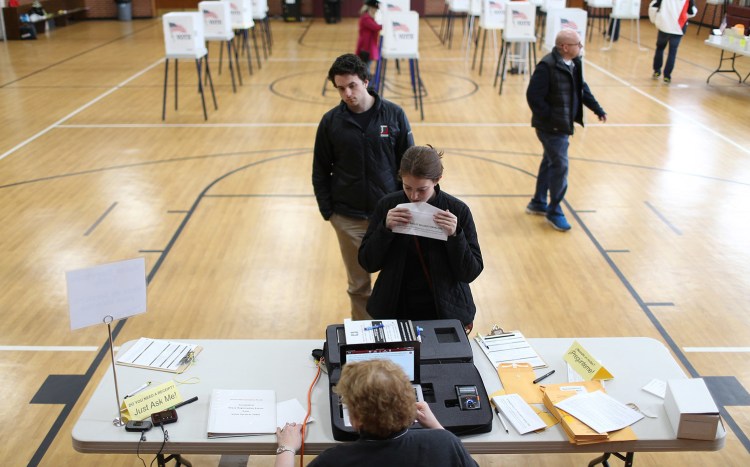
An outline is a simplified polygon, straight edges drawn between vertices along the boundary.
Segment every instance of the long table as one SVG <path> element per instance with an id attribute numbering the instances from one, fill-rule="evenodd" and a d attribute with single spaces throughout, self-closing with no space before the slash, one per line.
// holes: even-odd
<path id="1" fill-rule="evenodd" d="M 296 397 L 305 406 L 308 389 L 317 371 L 310 352 L 324 344 L 318 340 L 189 340 L 200 345 L 204 348 L 194 365 L 180 375 L 117 365 L 117 373 L 121 396 L 149 380 L 155 384 L 171 380 L 182 381 L 199 379 L 193 384 L 182 384 L 178 387 L 183 399 L 198 396 L 198 401 L 178 409 L 179 422 L 166 426 L 170 437 L 163 452 L 186 454 L 274 454 L 277 444 L 274 434 L 238 438 L 208 439 L 206 434 L 209 400 L 212 389 L 275 389 L 278 402 Z M 632 426 L 638 438 L 634 441 L 578 446 L 571 444 L 559 424 L 541 433 L 520 435 L 512 429 L 507 434 L 496 417 L 490 433 L 461 437 L 468 451 L 475 454 L 514 453 L 576 453 L 686 451 L 714 451 L 723 448 L 726 433 L 721 425 L 714 440 L 704 441 L 677 439 L 664 411 L 662 400 L 640 389 L 653 378 L 666 380 L 687 377 L 663 344 L 651 338 L 629 337 L 625 338 L 577 338 L 586 349 L 600 360 L 616 379 L 606 382 L 606 392 L 623 403 L 633 402 L 644 410 L 658 413 L 658 418 L 644 418 Z M 81 453 L 137 453 L 157 453 L 163 441 L 161 430 L 154 428 L 146 434 L 147 440 L 138 447 L 139 433 L 127 432 L 111 422 L 117 415 L 112 371 L 110 367 L 86 405 L 72 432 L 73 447 Z M 323 374 L 312 394 L 312 417 L 316 420 L 309 425 L 305 448 L 306 454 L 316 454 L 339 443 L 332 438 L 327 377 Z M 554 369 L 556 373 L 544 380 L 548 383 L 565 382 L 567 373 L 562 356 L 574 340 L 567 338 L 528 339 L 550 367 L 537 371 L 540 375 Z M 475 362 L 489 394 L 501 388 L 497 373 L 476 343 L 472 341 Z"/>
<path id="2" fill-rule="evenodd" d="M 743 79 L 741 75 L 735 67 L 735 62 L 738 55 L 750 56 L 750 50 L 740 46 L 738 38 L 731 44 L 717 43 L 707 39 L 704 43 L 711 47 L 721 49 L 721 54 L 719 64 L 716 70 L 709 75 L 706 82 L 708 84 L 712 76 L 718 73 L 735 73 L 738 77 L 739 83 L 746 81 L 750 77 L 750 73 Z M 722 68 L 724 61 L 730 61 L 731 65 L 731 68 Z M 731 56 L 724 57 L 725 52 L 732 55 Z"/>

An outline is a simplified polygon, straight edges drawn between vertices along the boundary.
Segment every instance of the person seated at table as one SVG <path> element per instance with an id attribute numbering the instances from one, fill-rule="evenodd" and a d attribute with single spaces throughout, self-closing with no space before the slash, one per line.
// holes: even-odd
<path id="1" fill-rule="evenodd" d="M 457 437 L 443 428 L 425 402 L 416 402 L 413 386 L 402 369 L 391 361 L 374 360 L 345 364 L 335 389 L 348 409 L 352 427 L 360 433 L 360 439 L 352 443 L 340 444 L 325 451 L 309 463 L 307 467 L 334 466 L 378 467 L 393 466 L 478 466 Z M 278 450 L 275 467 L 293 467 L 296 453 L 301 447 L 301 425 L 289 422 L 282 428 L 277 428 Z M 426 429 L 409 429 L 415 419 Z"/>
<path id="2" fill-rule="evenodd" d="M 367 305 L 367 311 L 373 319 L 408 319 L 412 320 L 457 319 L 461 321 L 467 333 L 472 329 L 476 308 L 469 285 L 483 271 L 483 260 L 471 211 L 465 203 L 441 190 L 438 184 L 443 176 L 442 153 L 430 146 L 413 146 L 401 158 L 399 173 L 404 190 L 389 194 L 380 199 L 369 221 L 368 229 L 363 238 L 358 253 L 359 264 L 370 273 L 380 271 Z M 447 241 L 408 234 L 393 233 L 394 228 L 408 225 L 412 219 L 411 210 L 397 206 L 403 203 L 426 203 L 440 209 L 433 217 L 434 222 L 447 236 Z"/>

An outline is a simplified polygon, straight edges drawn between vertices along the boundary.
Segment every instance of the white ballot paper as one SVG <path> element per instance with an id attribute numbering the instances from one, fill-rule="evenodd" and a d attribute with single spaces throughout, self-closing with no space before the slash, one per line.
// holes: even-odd
<path id="1" fill-rule="evenodd" d="M 519 394 L 509 394 L 502 396 L 496 396 L 492 398 L 494 404 L 511 423 L 516 430 L 521 434 L 525 434 L 534 431 L 546 428 L 546 424 L 523 399 Z"/>
<path id="2" fill-rule="evenodd" d="M 306 410 L 297 399 L 289 399 L 289 400 L 278 402 L 276 406 L 277 427 L 283 427 L 287 423 L 292 423 L 303 424 L 306 414 Z M 308 419 L 308 423 L 309 423 L 315 420 L 312 416 Z"/>
<path id="3" fill-rule="evenodd" d="M 433 218 L 434 214 L 442 210 L 425 202 L 421 203 L 403 203 L 395 206 L 399 208 L 406 208 L 411 212 L 412 218 L 411 222 L 407 225 L 393 228 L 392 231 L 396 233 L 414 235 L 446 241 L 448 236 L 445 233 L 435 222 Z"/>
<path id="4" fill-rule="evenodd" d="M 555 406 L 567 412 L 600 434 L 625 428 L 642 419 L 643 415 L 601 391 L 578 394 L 555 404 Z"/>
<path id="5" fill-rule="evenodd" d="M 643 390 L 663 399 L 665 398 L 666 392 L 666 382 L 655 378 L 648 383 L 642 387 Z"/>

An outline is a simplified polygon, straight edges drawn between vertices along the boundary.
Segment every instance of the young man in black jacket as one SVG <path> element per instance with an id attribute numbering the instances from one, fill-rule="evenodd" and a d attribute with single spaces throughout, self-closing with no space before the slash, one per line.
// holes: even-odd
<path id="1" fill-rule="evenodd" d="M 563 29 L 556 37 L 556 47 L 538 63 L 530 80 L 527 92 L 527 101 L 532 111 L 532 124 L 541 143 L 544 151 L 537 178 L 535 194 L 526 209 L 527 214 L 545 215 L 549 224 L 558 231 L 568 231 L 571 227 L 564 215 L 560 206 L 567 190 L 568 156 L 569 136 L 574 133 L 574 122 L 583 126 L 583 109 L 584 105 L 595 113 L 601 122 L 606 122 L 608 116 L 594 97 L 583 78 L 580 54 L 582 47 L 580 36 L 573 29 Z M 549 191 L 549 205 L 546 197 Z"/>
<path id="2" fill-rule="evenodd" d="M 398 106 L 381 98 L 368 88 L 368 71 L 364 63 L 355 54 L 346 54 L 336 58 L 327 76 L 341 96 L 342 102 L 323 116 L 316 135 L 312 173 L 312 181 L 318 205 L 323 218 L 329 221 L 336 232 L 347 273 L 352 319 L 369 319 L 366 306 L 371 290 L 370 274 L 359 265 L 357 255 L 360 244 L 368 225 L 368 220 L 380 198 L 389 193 L 400 189 L 397 173 L 403 153 L 414 144 L 412 132 L 404 111 Z"/>

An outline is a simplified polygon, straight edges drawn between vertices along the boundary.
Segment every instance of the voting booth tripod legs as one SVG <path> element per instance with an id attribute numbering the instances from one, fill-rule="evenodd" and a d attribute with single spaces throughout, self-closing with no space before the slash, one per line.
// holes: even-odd
<path id="1" fill-rule="evenodd" d="M 192 467 L 192 465 L 189 461 L 184 458 L 179 454 L 172 454 L 166 457 L 162 454 L 157 454 L 157 465 L 160 467 L 165 467 L 167 462 L 174 460 L 176 461 L 175 467 L 185 466 L 186 467 Z"/>
<path id="2" fill-rule="evenodd" d="M 618 453 L 605 453 L 601 456 L 594 459 L 588 464 L 588 467 L 593 467 L 600 464 L 604 467 L 609 467 L 608 459 L 612 456 L 624 461 L 624 467 L 632 467 L 633 463 L 634 456 L 634 452 L 628 452 L 624 454 Z"/>

